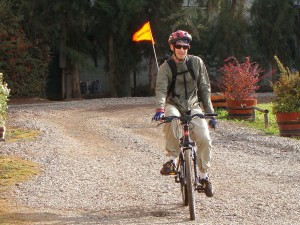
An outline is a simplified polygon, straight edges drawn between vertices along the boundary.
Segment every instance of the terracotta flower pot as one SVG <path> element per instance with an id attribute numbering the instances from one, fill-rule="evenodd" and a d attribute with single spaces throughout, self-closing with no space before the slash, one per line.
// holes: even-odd
<path id="1" fill-rule="evenodd" d="M 280 136 L 284 136 L 288 137 L 293 136 L 300 136 L 300 112 L 290 112 L 286 113 L 276 113 L 276 118 L 280 133 Z"/>
<path id="2" fill-rule="evenodd" d="M 258 105 L 257 104 L 257 100 L 255 99 L 250 99 L 246 100 L 227 100 L 226 102 L 228 114 L 228 118 L 235 119 L 241 119 L 248 120 L 253 119 L 253 109 L 250 107 Z"/>
<path id="3" fill-rule="evenodd" d="M 223 94 L 212 94 L 211 97 L 212 104 L 214 108 L 226 108 L 226 100 Z"/>

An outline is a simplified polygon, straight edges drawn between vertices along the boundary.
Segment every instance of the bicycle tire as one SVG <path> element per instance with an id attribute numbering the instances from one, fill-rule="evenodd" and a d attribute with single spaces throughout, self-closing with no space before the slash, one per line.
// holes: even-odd
<path id="1" fill-rule="evenodd" d="M 188 206 L 188 197 L 186 181 L 184 168 L 185 164 L 184 163 L 183 158 L 184 157 L 180 156 L 181 157 L 180 164 L 179 173 L 180 171 L 180 187 L 183 203 L 184 206 Z"/>
<path id="2" fill-rule="evenodd" d="M 195 220 L 195 197 L 193 185 L 192 166 L 192 155 L 191 157 L 192 151 L 190 150 L 186 150 L 184 154 L 185 158 L 185 162 L 186 170 L 185 169 L 186 175 L 186 181 L 187 191 L 188 201 L 190 216 L 190 220 Z"/>

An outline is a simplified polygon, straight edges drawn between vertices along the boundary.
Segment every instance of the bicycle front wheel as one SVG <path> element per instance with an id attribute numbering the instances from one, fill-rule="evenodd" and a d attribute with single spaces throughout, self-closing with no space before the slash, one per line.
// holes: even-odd
<path id="1" fill-rule="evenodd" d="M 190 150 L 185 150 L 184 157 L 185 155 L 186 175 L 186 182 L 188 201 L 190 215 L 190 219 L 192 220 L 195 220 L 195 197 L 193 183 L 193 175 L 192 171 L 193 171 L 192 155 L 192 151 Z"/>
<path id="2" fill-rule="evenodd" d="M 185 163 L 183 159 L 183 155 L 180 155 L 180 159 L 179 161 L 180 167 L 179 165 L 179 170 L 180 176 L 179 174 L 180 182 L 181 187 L 180 185 L 181 192 L 183 203 L 184 206 L 188 206 L 188 200 L 187 187 L 185 175 L 186 174 L 185 171 Z"/>

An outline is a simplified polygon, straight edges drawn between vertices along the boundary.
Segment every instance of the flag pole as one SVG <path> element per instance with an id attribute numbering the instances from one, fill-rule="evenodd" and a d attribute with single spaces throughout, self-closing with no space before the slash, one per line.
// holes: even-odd
<path id="1" fill-rule="evenodd" d="M 155 49 L 154 44 L 152 44 L 155 58 L 156 62 L 157 70 L 159 69 L 158 63 L 156 55 L 156 53 Z"/>
<path id="2" fill-rule="evenodd" d="M 148 22 L 150 29 L 150 31 L 152 42 L 153 49 L 156 62 L 157 70 L 159 69 L 157 58 L 155 49 L 154 45 L 155 43 L 153 37 L 151 28 L 149 20 Z"/>

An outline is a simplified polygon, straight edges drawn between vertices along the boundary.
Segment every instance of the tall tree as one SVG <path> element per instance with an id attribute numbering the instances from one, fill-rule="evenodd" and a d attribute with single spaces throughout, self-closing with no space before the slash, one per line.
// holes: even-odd
<path id="1" fill-rule="evenodd" d="M 245 0 L 199 0 L 192 6 L 183 7 L 180 12 L 173 13 L 169 18 L 173 25 L 173 26 L 183 28 L 189 30 L 193 35 L 193 47 L 190 52 L 194 54 L 201 53 L 211 66 L 221 65 L 224 59 L 231 55 L 235 56 L 238 58 L 244 55 L 249 48 L 246 47 L 249 40 L 248 29 L 249 25 L 247 21 Z"/>
<path id="2" fill-rule="evenodd" d="M 295 31 L 295 38 L 294 43 L 295 47 L 293 53 L 292 51 L 292 56 L 294 60 L 294 65 L 299 71 L 300 69 L 300 28 L 299 30 L 300 24 L 300 2 L 298 1 L 299 2 L 295 2 L 294 7 L 296 8 L 297 12 L 295 18 L 295 25 L 294 23 Z"/>
<path id="3" fill-rule="evenodd" d="M 169 31 L 165 29 L 166 25 L 164 19 L 171 10 L 179 6 L 179 0 L 174 1 L 170 0 L 165 1 L 155 0 L 152 1 L 148 0 L 141 1 L 131 0 L 108 1 L 110 0 L 97 0 L 92 8 L 93 21 L 95 29 L 92 31 L 103 53 L 108 53 L 105 57 L 108 67 L 108 71 L 112 96 L 130 96 L 131 92 L 130 83 L 132 71 L 136 70 L 136 65 L 140 62 L 143 57 L 150 58 L 150 81 L 153 91 L 153 68 L 155 61 L 153 58 L 153 50 L 151 44 L 147 43 L 133 43 L 131 39 L 134 32 L 139 29 L 141 25 L 149 20 L 156 43 L 156 47 L 159 56 L 166 51 L 166 44 L 161 44 L 166 42 Z"/>
<path id="4" fill-rule="evenodd" d="M 137 51 L 137 50 L 131 41 L 131 37 L 133 33 L 133 27 L 136 22 L 136 15 L 141 10 L 144 5 L 143 1 L 127 0 L 129 1 L 120 0 L 116 1 L 102 0 L 95 1 L 91 10 L 91 22 L 92 20 L 91 32 L 103 53 L 108 53 L 104 57 L 107 63 L 111 95 L 113 97 L 131 96 L 130 81 L 130 75 L 137 55 L 133 53 Z"/>
<path id="5" fill-rule="evenodd" d="M 79 70 L 80 63 L 85 62 L 85 60 L 91 52 L 94 44 L 88 39 L 87 29 L 89 25 L 89 18 L 88 11 L 90 7 L 89 1 L 73 0 L 62 1 L 58 0 L 41 0 L 37 1 L 25 0 L 15 0 L 19 2 L 18 7 L 24 17 L 22 24 L 30 39 L 36 41 L 42 40 L 46 42 L 53 51 L 60 51 L 61 56 L 66 55 L 66 65 L 61 65 L 62 68 L 68 65 L 69 70 L 72 74 L 72 97 L 76 98 L 80 97 Z"/>
<path id="6" fill-rule="evenodd" d="M 141 13 L 142 19 L 151 21 L 151 26 L 155 41 L 156 41 L 155 47 L 157 54 L 158 65 L 160 64 L 168 57 L 170 50 L 168 43 L 168 38 L 174 27 L 172 25 L 167 19 L 170 15 L 180 11 L 182 2 L 181 0 L 163 0 L 165 1 L 157 0 L 149 0 L 143 11 Z M 154 95 L 155 87 L 155 75 L 158 68 L 157 68 L 153 52 L 153 49 L 148 47 L 144 53 L 145 56 L 150 58 L 149 63 L 149 93 Z"/>
<path id="7" fill-rule="evenodd" d="M 244 1 L 234 1 L 226 0 L 222 1 L 219 15 L 210 23 L 206 35 L 205 41 L 210 44 L 207 47 L 207 53 L 209 54 L 210 58 L 214 60 L 217 65 L 223 64 L 223 60 L 229 56 L 234 56 L 237 58 L 243 58 L 247 53 L 249 49 L 247 43 L 249 39 L 248 34 L 249 25 L 247 21 Z"/>
<path id="8" fill-rule="evenodd" d="M 274 55 L 278 55 L 279 58 L 287 65 L 291 65 L 291 55 L 293 49 L 290 44 L 294 33 L 295 33 L 295 25 L 294 27 L 296 11 L 293 5 L 294 0 L 265 0 L 263 1 L 259 0 L 255 0 L 252 7 L 251 12 L 252 24 L 253 22 L 252 31 L 252 36 L 256 41 L 257 45 L 258 57 L 262 59 L 262 61 L 266 61 L 270 71 L 271 71 L 275 68 Z M 275 77 L 272 79 L 275 80 Z"/>
<path id="9" fill-rule="evenodd" d="M 44 96 L 44 92 L 45 88 L 48 65 L 50 59 L 49 54 L 49 50 L 42 45 L 42 41 L 37 42 L 29 40 L 26 36 L 24 30 L 20 24 L 22 14 L 18 11 L 14 9 L 18 7 L 18 1 L 1 1 L 0 4 L 0 71 L 4 73 L 4 77 L 10 88 L 12 96 Z"/>
<path id="10" fill-rule="evenodd" d="M 95 0 L 91 1 L 71 0 L 62 1 L 56 0 L 41 0 L 37 1 L 25 0 L 11 0 L 16 2 L 16 11 L 20 11 L 24 17 L 23 24 L 27 35 L 32 41 L 44 40 L 50 46 L 53 51 L 59 51 L 61 56 L 65 55 L 67 60 L 60 60 L 62 68 L 66 66 L 73 75 L 73 97 L 80 97 L 79 82 L 78 63 L 83 62 L 91 53 L 97 63 L 97 57 L 102 57 L 107 62 L 107 66 L 110 83 L 111 96 L 115 97 L 120 96 L 131 96 L 130 75 L 143 56 L 149 56 L 152 45 L 148 45 L 132 43 L 131 39 L 132 35 L 141 24 L 148 20 L 153 20 L 154 28 L 158 33 L 162 30 L 160 17 L 169 12 L 173 9 L 174 1 L 169 0 L 165 1 L 139 1 L 131 0 L 127 1 L 123 0 L 112 1 L 106 0 Z M 179 7 L 179 0 L 176 0 L 176 7 Z"/>

